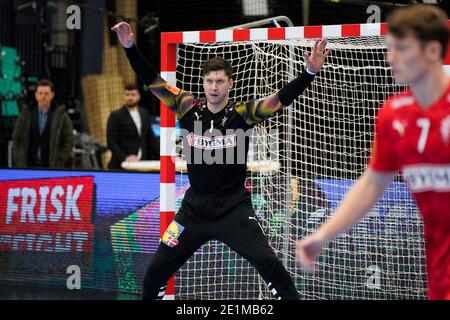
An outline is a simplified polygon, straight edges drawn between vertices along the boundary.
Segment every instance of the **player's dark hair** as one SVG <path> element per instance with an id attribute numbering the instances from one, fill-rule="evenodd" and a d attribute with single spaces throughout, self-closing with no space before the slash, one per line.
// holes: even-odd
<path id="1" fill-rule="evenodd" d="M 54 92 L 55 92 L 55 88 L 53 83 L 49 80 L 47 79 L 43 79 L 39 80 L 36 84 L 36 89 L 41 86 L 45 86 L 50 87 L 51 91 Z"/>
<path id="2" fill-rule="evenodd" d="M 225 59 L 221 57 L 217 56 L 217 57 L 212 58 L 205 62 L 202 66 L 202 72 L 203 76 L 204 76 L 213 71 L 217 71 L 224 70 L 225 73 L 228 77 L 230 79 L 232 78 L 233 70 L 232 65 Z"/>
<path id="3" fill-rule="evenodd" d="M 398 38 L 402 38 L 411 33 L 423 44 L 429 43 L 431 41 L 438 41 L 442 47 L 442 58 L 444 58 L 448 49 L 449 33 L 448 18 L 446 13 L 438 7 L 430 5 L 421 4 L 417 4 L 395 10 L 388 18 L 388 29 L 389 33 Z"/>
<path id="4" fill-rule="evenodd" d="M 137 84 L 133 83 L 128 83 L 127 85 L 126 83 L 125 90 L 128 91 L 132 91 L 136 90 L 139 91 L 139 86 Z"/>

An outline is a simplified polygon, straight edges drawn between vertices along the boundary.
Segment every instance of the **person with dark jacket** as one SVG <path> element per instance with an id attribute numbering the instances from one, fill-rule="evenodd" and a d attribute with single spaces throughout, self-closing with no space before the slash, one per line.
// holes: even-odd
<path id="1" fill-rule="evenodd" d="M 117 170 L 122 170 L 121 163 L 125 161 L 132 162 L 143 160 L 151 160 L 159 158 L 159 151 L 157 151 L 155 146 L 156 140 L 151 130 L 151 123 L 150 116 L 147 110 L 138 106 L 141 97 L 137 85 L 131 83 L 125 87 L 125 98 L 126 104 L 120 108 L 112 112 L 108 118 L 107 129 L 107 144 L 112 153 L 112 158 L 107 168 Z"/>
<path id="2" fill-rule="evenodd" d="M 35 95 L 36 103 L 23 109 L 15 125 L 12 138 L 13 142 L 13 163 L 14 167 L 39 167 L 62 168 L 71 168 L 73 159 L 72 152 L 74 140 L 72 123 L 64 108 L 56 105 L 52 102 L 55 94 L 53 83 L 47 79 L 43 79 L 37 83 Z"/>

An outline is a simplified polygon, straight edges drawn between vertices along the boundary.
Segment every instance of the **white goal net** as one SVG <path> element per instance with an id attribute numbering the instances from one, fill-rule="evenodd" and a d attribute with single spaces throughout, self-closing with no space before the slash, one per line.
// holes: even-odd
<path id="1" fill-rule="evenodd" d="M 247 186 L 251 189 L 254 208 L 268 237 L 271 245 L 290 273 L 302 299 L 422 299 L 426 297 L 426 280 L 421 219 L 415 205 L 400 176 L 391 184 L 383 196 L 361 223 L 329 244 L 317 261 L 318 272 L 314 275 L 305 274 L 295 260 L 295 241 L 314 231 L 331 215 L 348 188 L 364 170 L 367 164 L 374 133 L 374 120 L 379 107 L 389 95 L 403 89 L 393 83 L 390 69 L 385 61 L 386 46 L 384 36 L 328 39 L 333 51 L 310 87 L 295 102 L 255 128 L 250 160 L 276 162 L 280 164 L 279 170 L 249 172 Z M 179 45 L 177 54 L 177 86 L 203 96 L 201 82 L 201 64 L 216 55 L 225 57 L 233 64 L 235 85 L 230 94 L 231 99 L 244 101 L 266 96 L 281 88 L 304 70 L 303 51 L 310 51 L 315 39 L 295 40 L 230 42 Z M 212 241 L 200 249 L 175 275 L 176 299 L 270 299 L 271 295 L 264 282 L 249 263 L 221 243 Z M 187 174 L 177 172 L 177 181 L 186 188 L 188 181 Z M 183 188 L 177 190 L 177 210 L 183 196 Z"/>

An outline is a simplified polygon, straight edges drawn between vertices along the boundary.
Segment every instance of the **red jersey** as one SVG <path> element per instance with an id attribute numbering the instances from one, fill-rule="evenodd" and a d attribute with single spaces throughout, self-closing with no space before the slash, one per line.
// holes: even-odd
<path id="1" fill-rule="evenodd" d="M 402 171 L 404 179 L 414 197 L 423 218 L 429 294 L 429 299 L 450 299 L 450 84 L 444 95 L 432 105 L 425 109 L 421 107 L 410 90 L 390 98 L 381 109 L 377 118 L 376 127 L 376 136 L 369 166 L 374 170 L 379 172 Z"/>

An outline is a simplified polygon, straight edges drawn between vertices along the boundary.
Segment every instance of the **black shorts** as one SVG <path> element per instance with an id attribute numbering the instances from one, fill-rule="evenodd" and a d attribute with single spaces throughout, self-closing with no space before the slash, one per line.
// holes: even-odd
<path id="1" fill-rule="evenodd" d="M 204 193 L 196 190 L 190 187 L 186 192 L 180 208 L 178 214 L 183 214 L 188 216 L 194 218 L 210 222 L 217 221 L 228 215 L 237 209 L 241 215 L 253 215 L 253 210 L 251 198 L 251 193 L 243 186 L 231 192 L 223 193 Z"/>
<path id="2" fill-rule="evenodd" d="M 186 193 L 179 210 L 174 219 L 162 237 L 160 245 L 147 271 L 144 281 L 144 299 L 154 299 L 160 297 L 167 281 L 202 245 L 211 240 L 217 240 L 227 245 L 253 265 L 269 286 L 270 290 L 276 298 L 298 299 L 298 294 L 288 273 L 270 246 L 262 228 L 257 219 L 252 205 L 251 194 L 246 188 L 242 187 L 233 192 L 225 194 L 205 194 L 189 188 Z"/>

